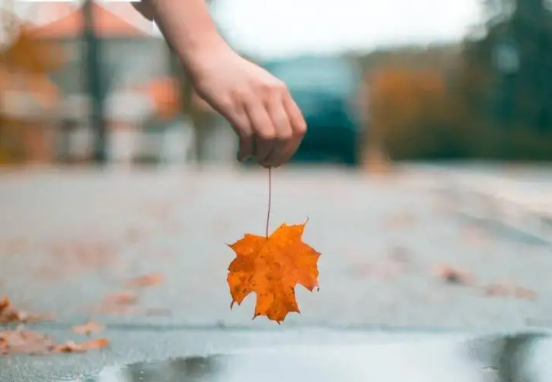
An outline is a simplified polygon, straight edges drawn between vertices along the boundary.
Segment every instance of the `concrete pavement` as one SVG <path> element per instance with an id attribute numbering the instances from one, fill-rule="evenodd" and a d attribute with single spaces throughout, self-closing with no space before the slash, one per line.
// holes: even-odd
<path id="1" fill-rule="evenodd" d="M 464 215 L 496 225 L 501 225 L 508 229 L 519 231 L 536 239 L 548 242 L 552 241 L 552 168 L 545 166 L 536 167 L 518 166 L 479 166 L 478 168 L 444 169 L 446 181 L 437 186 L 445 197 L 455 201 L 457 212 Z"/>
<path id="2" fill-rule="evenodd" d="M 97 303 L 107 294 L 121 290 L 120 281 L 127 277 L 150 272 L 161 272 L 165 277 L 165 283 L 146 292 L 142 304 L 153 309 L 169 309 L 171 317 L 131 317 L 127 320 L 170 322 L 193 324 L 272 325 L 260 319 L 251 322 L 254 298 L 248 298 L 242 306 L 230 311 L 226 275 L 233 253 L 224 245 L 240 239 L 245 232 L 262 234 L 265 227 L 267 195 L 267 174 L 263 171 L 218 171 L 208 169 L 202 172 L 76 172 L 66 176 L 56 171 L 31 174 L 3 174 L 0 192 L 2 259 L 4 271 L 0 277 L 5 293 L 35 310 L 54 310 L 62 321 L 79 321 L 90 315 L 83 306 Z M 371 324 L 456 327 L 494 325 L 498 319 L 505 325 L 525 325 L 527 317 L 546 317 L 548 313 L 548 269 L 552 269 L 552 259 L 547 245 L 489 231 L 456 215 L 447 199 L 443 199 L 415 177 L 406 175 L 388 179 L 368 177 L 346 172 L 303 169 L 274 171 L 271 230 L 283 222 L 296 223 L 309 219 L 304 240 L 323 254 L 320 263 L 320 293 L 311 293 L 298 289 L 298 298 L 303 314 L 290 316 L 286 323 L 297 325 L 323 323 L 339 325 Z M 537 301 L 489 298 L 480 289 L 444 285 L 432 275 L 432 267 L 440 261 L 473 271 L 481 284 L 502 282 L 511 279 L 538 293 Z M 405 265 L 398 265 L 392 257 L 397 253 L 404 254 Z M 109 321 L 127 321 L 126 317 L 105 317 Z M 473 239 L 474 231 L 483 239 Z"/>
<path id="3" fill-rule="evenodd" d="M 381 177 L 334 169 L 301 168 L 274 170 L 271 230 L 283 222 L 298 223 L 309 219 L 303 240 L 323 254 L 320 260 L 320 292 L 310 293 L 298 287 L 297 296 L 302 313 L 289 315 L 281 327 L 260 317 L 252 321 L 254 295 L 232 311 L 225 273 L 234 253 L 226 246 L 246 233 L 264 233 L 267 197 L 267 171 L 205 168 L 201 171 L 189 169 L 124 171 L 62 170 L 6 171 L 0 174 L 0 287 L 16 304 L 31 311 L 53 311 L 58 317 L 54 323 L 33 326 L 62 340 L 76 337 L 69 328 L 92 318 L 106 324 L 114 346 L 104 352 L 86 354 L 79 362 L 94 368 L 101 364 L 160 357 L 187 333 L 215 329 L 230 333 L 236 330 L 272 330 L 283 336 L 289 329 L 328 328 L 413 328 L 487 330 L 506 330 L 548 325 L 552 316 L 550 271 L 552 267 L 549 244 L 499 230 L 458 214 L 455 201 L 437 190 L 443 182 L 442 173 L 420 168 L 405 168 L 397 176 Z M 126 315 L 91 313 L 90 309 L 112 293 L 124 290 L 123 281 L 128 277 L 159 271 L 164 277 L 163 284 L 148 288 L 139 294 L 138 312 Z M 443 262 L 470 272 L 475 276 L 474 286 L 448 284 L 434 274 L 434 265 Z M 73 356 L 49 361 L 23 357 L 0 360 L 11 372 L 32 363 L 37 370 L 51 361 L 73 367 Z M 493 284 L 513 284 L 535 292 L 535 296 L 489 296 L 487 287 Z M 186 350 L 176 344 L 175 355 Z"/>

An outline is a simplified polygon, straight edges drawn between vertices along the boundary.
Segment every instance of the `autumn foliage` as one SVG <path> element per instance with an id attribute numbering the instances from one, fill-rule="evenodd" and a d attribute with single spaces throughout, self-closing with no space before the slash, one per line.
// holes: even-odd
<path id="1" fill-rule="evenodd" d="M 231 306 L 235 303 L 240 304 L 251 292 L 255 292 L 257 296 L 254 318 L 258 316 L 264 316 L 279 323 L 284 320 L 289 312 L 300 312 L 295 296 L 295 285 L 300 284 L 311 291 L 318 286 L 318 273 L 317 264 L 320 254 L 310 246 L 302 242 L 302 235 L 306 223 L 298 225 L 281 225 L 273 234 L 268 237 L 247 234 L 240 240 L 230 246 L 237 255 L 230 265 L 227 279 L 233 300 Z"/>
<path id="2" fill-rule="evenodd" d="M 441 72 L 428 69 L 414 69 L 386 67 L 374 71 L 369 82 L 370 90 L 370 96 L 368 105 L 371 131 L 370 140 L 378 142 L 395 159 L 431 158 L 454 157 L 459 154 L 462 132 L 451 125 L 451 110 L 453 103 L 447 91 L 446 81 Z"/>
<path id="3" fill-rule="evenodd" d="M 15 34 L 13 40 L 8 46 L 3 46 L 0 52 L 0 96 L 0 102 L 6 102 L 8 92 L 13 91 L 27 95 L 45 112 L 51 110 L 60 99 L 59 88 L 49 79 L 48 74 L 60 68 L 64 62 L 63 50 L 60 44 L 49 40 L 42 40 L 35 37 L 15 16 L 5 13 L 0 16 L 0 23 L 11 23 L 17 27 L 11 33 Z M 28 123 L 18 116 L 10 115 L 8 106 L 0 104 L 0 162 L 12 162 L 20 160 L 22 156 L 22 147 L 26 145 L 23 141 L 28 140 L 24 133 Z"/>

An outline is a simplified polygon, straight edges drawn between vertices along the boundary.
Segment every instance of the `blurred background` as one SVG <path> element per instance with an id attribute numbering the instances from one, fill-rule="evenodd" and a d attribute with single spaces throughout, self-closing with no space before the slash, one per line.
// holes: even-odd
<path id="1" fill-rule="evenodd" d="M 270 232 L 284 222 L 295 224 L 309 219 L 304 240 L 322 253 L 320 261 L 320 294 L 296 290 L 302 313 L 286 317 L 286 325 L 386 325 L 396 327 L 528 326 L 550 324 L 552 220 L 552 123 L 552 3 L 547 0 L 213 0 L 209 3 L 222 34 L 236 50 L 285 81 L 308 121 L 308 132 L 292 163 L 272 171 L 273 188 Z M 227 122 L 198 97 L 156 26 L 141 17 L 129 2 L 101 1 L 60 2 L 0 0 L 0 295 L 7 294 L 17 306 L 33 311 L 54 311 L 62 324 L 45 328 L 61 338 L 71 334 L 66 328 L 93 319 L 115 324 L 109 335 L 115 349 L 150 349 L 156 338 L 128 345 L 133 338 L 118 328 L 138 322 L 219 328 L 273 325 L 262 318 L 251 321 L 255 297 L 230 311 L 226 269 L 234 255 L 224 244 L 238 240 L 246 232 L 264 235 L 267 216 L 268 172 L 256 165 L 236 163 L 237 139 Z M 127 279 L 153 274 L 156 288 L 128 288 Z M 110 306 L 100 312 L 84 313 L 84 308 L 104 301 Z M 127 322 L 120 318 L 121 312 L 133 316 Z"/>
<path id="2" fill-rule="evenodd" d="M 294 161 L 331 162 L 364 168 L 367 162 L 458 159 L 543 160 L 552 159 L 552 16 L 548 0 L 465 0 L 444 4 L 435 0 L 417 0 L 415 7 L 402 0 L 380 3 L 349 0 L 343 3 L 304 1 L 299 4 L 290 0 L 264 4 L 241 0 L 211 0 L 214 15 L 228 41 L 243 54 L 286 81 L 309 122 L 309 132 Z M 155 25 L 142 18 L 128 2 L 28 2 L 2 0 L 2 26 L 0 46 L 0 164 L 53 164 L 116 163 L 129 165 L 152 164 L 173 164 L 233 161 L 237 141 L 225 121 L 197 97 Z"/>

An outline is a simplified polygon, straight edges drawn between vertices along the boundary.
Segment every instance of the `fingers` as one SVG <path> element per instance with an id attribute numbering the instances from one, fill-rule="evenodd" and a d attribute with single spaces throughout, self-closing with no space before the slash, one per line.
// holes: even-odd
<path id="1" fill-rule="evenodd" d="M 228 121 L 238 136 L 239 140 L 239 147 L 237 155 L 237 160 L 243 162 L 249 158 L 254 156 L 254 144 L 255 137 L 254 132 L 254 128 L 251 122 L 247 110 L 251 107 L 246 105 L 245 101 L 239 97 L 229 97 L 229 98 L 218 100 L 217 107 L 218 112 Z"/>
<path id="2" fill-rule="evenodd" d="M 254 150 L 253 155 L 260 164 L 266 167 L 270 166 L 268 159 L 271 155 L 274 149 L 275 143 L 276 131 L 265 105 L 257 99 L 258 100 L 253 100 L 246 105 L 247 114 L 254 133 L 253 141 Z"/>
<path id="3" fill-rule="evenodd" d="M 232 123 L 234 129 L 238 135 L 239 139 L 239 148 L 237 156 L 237 159 L 242 162 L 246 160 L 254 155 L 253 148 L 254 144 L 253 139 L 254 139 L 252 127 L 249 119 L 247 113 L 245 106 L 241 103 L 235 110 L 233 118 L 231 119 Z"/>
<path id="4" fill-rule="evenodd" d="M 291 131 L 291 137 L 286 144 L 282 154 L 282 161 L 287 162 L 298 149 L 307 130 L 307 126 L 302 113 L 293 99 L 289 95 L 283 99 L 283 105 L 287 113 L 289 119 Z"/>
<path id="5" fill-rule="evenodd" d="M 239 137 L 239 143 L 238 160 L 243 161 L 250 157 L 254 157 L 259 164 L 265 167 L 277 167 L 289 160 L 298 148 L 306 131 L 306 125 L 301 111 L 291 97 L 285 85 L 279 81 L 275 81 L 268 84 L 263 84 L 252 91 L 242 91 L 234 93 L 234 97 L 228 97 L 226 101 L 220 100 L 218 104 L 218 109 L 230 122 Z"/>
<path id="6" fill-rule="evenodd" d="M 266 165 L 273 167 L 277 167 L 284 163 L 284 153 L 289 142 L 292 138 L 293 134 L 289 118 L 284 107 L 285 94 L 275 93 L 271 98 L 267 105 L 267 110 L 270 116 L 275 133 L 272 151 L 266 160 Z"/>
<path id="7" fill-rule="evenodd" d="M 278 167 L 287 161 L 295 152 L 299 146 L 306 131 L 306 127 L 304 119 L 300 110 L 296 104 L 292 99 L 286 86 L 280 82 L 275 82 L 272 86 L 265 91 L 264 104 L 259 104 L 258 101 L 248 109 L 252 128 L 256 135 L 255 144 L 256 148 L 255 155 L 259 163 L 266 167 Z"/>

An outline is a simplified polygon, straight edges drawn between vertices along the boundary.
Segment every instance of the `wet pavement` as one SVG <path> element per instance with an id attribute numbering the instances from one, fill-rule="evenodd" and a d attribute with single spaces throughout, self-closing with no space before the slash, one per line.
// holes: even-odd
<path id="1" fill-rule="evenodd" d="M 446 382 L 549 382 L 552 372 L 549 361 L 552 351 L 552 338 L 548 332 L 485 333 L 406 331 L 318 330 L 314 329 L 271 331 L 240 331 L 213 329 L 155 334 L 142 332 L 131 335 L 113 332 L 114 346 L 110 349 L 84 355 L 64 355 L 52 357 L 16 357 L 1 359 L 0 380 L 18 382 L 52 381 L 93 382 L 174 382 L 187 381 L 202 382 L 305 381 L 338 381 L 357 382 L 373 381 Z"/>
<path id="2" fill-rule="evenodd" d="M 254 296 L 232 310 L 225 274 L 234 254 L 225 244 L 236 241 L 246 232 L 263 234 L 266 221 L 267 175 L 264 171 L 217 170 L 208 168 L 203 171 L 182 170 L 138 171 L 62 171 L 6 172 L 0 175 L 0 218 L 1 290 L 17 305 L 31 311 L 53 311 L 57 317 L 55 322 L 31 327 L 61 340 L 80 338 L 71 333 L 71 327 L 92 318 L 108 325 L 104 335 L 112 341 L 109 349 L 84 354 L 40 357 L 13 356 L 0 358 L 0 381 L 52 381 L 86 372 L 97 375 L 104 366 L 221 354 L 219 358 L 199 360 L 226 368 L 230 365 L 244 365 L 224 373 L 258 380 L 247 355 L 227 355 L 235 351 L 280 345 L 315 346 L 305 353 L 323 353 L 300 364 L 325 360 L 322 364 L 333 364 L 334 346 L 362 346 L 369 359 L 379 352 L 369 350 L 375 337 L 388 336 L 390 331 L 403 328 L 425 333 L 422 328 L 494 332 L 500 330 L 518 331 L 548 327 L 552 316 L 550 271 L 552 264 L 551 249 L 546 237 L 539 240 L 521 231 L 500 229 L 485 222 L 470 220 L 458 213 L 455 199 L 436 190 L 444 181 L 442 169 L 404 169 L 398 176 L 380 177 L 332 169 L 302 169 L 274 171 L 271 229 L 284 222 L 299 223 L 309 219 L 303 240 L 322 253 L 320 260 L 320 291 L 312 293 L 297 288 L 297 297 L 302 313 L 289 316 L 281 327 L 260 318 L 252 320 Z M 126 278 L 153 272 L 163 274 L 163 283 L 140 291 L 138 310 L 127 314 L 95 313 L 90 310 L 110 294 L 124 290 L 123 282 Z M 470 285 L 447 283 L 435 275 L 435 265 L 442 262 L 472 272 L 476 282 Z M 513 295 L 490 295 L 488 287 L 496 284 L 520 287 L 533 293 Z M 302 355 L 291 349 L 279 352 L 279 363 Z M 215 373 L 196 381 L 226 380 Z M 166 381 L 195 379 L 178 373 Z M 146 368 L 168 369 L 168 363 L 156 363 Z M 271 358 L 260 352 L 256 360 L 261 364 Z M 358 378 L 368 378 L 369 373 L 381 371 L 359 371 Z M 470 381 L 482 380 L 477 370 Z M 451 354 L 450 362 L 465 362 Z M 396 358 L 391 350 L 381 357 Z M 127 381 L 106 377 L 100 381 Z"/>
<path id="3" fill-rule="evenodd" d="M 296 345 L 274 346 L 265 349 L 245 350 L 207 356 L 184 357 L 160 362 L 136 363 L 121 367 L 106 368 L 98 373 L 98 382 L 108 379 L 117 382 L 166 382 L 189 381 L 202 382 L 297 381 L 309 380 L 322 382 L 345 381 L 356 382 L 375 381 L 446 382 L 507 381 L 526 382 L 547 381 L 552 375 L 552 369 L 548 360 L 552 350 L 552 340 L 547 334 L 526 333 L 513 335 L 478 337 L 474 336 L 448 335 L 402 336 L 374 339 L 363 344 L 317 345 Z"/>

